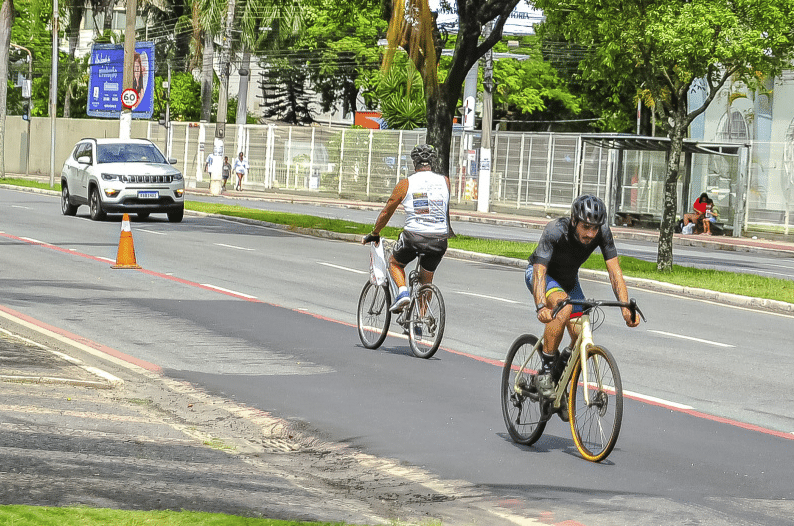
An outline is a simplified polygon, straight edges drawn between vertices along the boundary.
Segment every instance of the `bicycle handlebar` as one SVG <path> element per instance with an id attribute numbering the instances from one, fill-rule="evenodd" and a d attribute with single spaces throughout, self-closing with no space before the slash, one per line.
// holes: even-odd
<path id="1" fill-rule="evenodd" d="M 558 303 L 552 312 L 552 318 L 555 318 L 559 311 L 567 305 L 578 305 L 582 306 L 585 312 L 598 307 L 615 307 L 628 308 L 632 316 L 632 320 L 636 320 L 636 315 L 638 312 L 643 322 L 645 322 L 646 318 L 638 306 L 636 301 L 633 297 L 629 302 L 626 302 L 588 299 L 582 300 L 568 298 Z"/>

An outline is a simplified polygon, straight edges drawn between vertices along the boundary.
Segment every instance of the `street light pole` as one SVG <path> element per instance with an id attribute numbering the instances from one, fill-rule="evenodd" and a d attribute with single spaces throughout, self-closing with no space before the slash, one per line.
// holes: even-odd
<path id="1" fill-rule="evenodd" d="M 219 156 L 216 163 L 213 159 L 212 167 L 213 169 L 210 175 L 210 191 L 212 195 L 219 195 L 221 191 L 221 171 L 214 168 L 221 167 L 224 154 L 224 146 L 228 104 L 228 86 L 231 66 L 230 61 L 232 37 L 232 30 L 236 5 L 236 0 L 228 0 L 227 9 L 227 16 L 221 52 L 219 77 L 221 84 L 219 91 L 217 116 L 213 149 L 213 155 Z"/>
<path id="2" fill-rule="evenodd" d="M 27 96 L 28 102 L 26 119 L 27 123 L 26 150 L 26 177 L 29 173 L 30 143 L 31 123 L 31 118 L 30 114 L 32 99 L 32 54 L 30 50 L 22 46 L 11 43 L 11 46 L 18 49 L 26 51 L 28 55 L 29 71 L 28 80 L 29 86 L 27 89 Z"/>
<path id="3" fill-rule="evenodd" d="M 58 55 L 59 13 L 58 0 L 53 0 L 52 35 L 52 60 L 50 86 L 49 110 L 51 125 L 50 175 L 50 188 L 54 188 L 55 174 L 55 160 L 57 104 L 57 95 L 58 91 L 57 74 Z"/>
<path id="4" fill-rule="evenodd" d="M 482 133 L 480 149 L 480 161 L 478 185 L 477 208 L 479 212 L 489 212 L 489 208 L 491 173 L 491 139 L 493 92 L 494 85 L 493 74 L 493 52 L 491 48 L 486 52 L 485 59 L 483 81 L 484 86 L 482 119 L 481 121 Z M 485 26 L 483 34 L 484 38 L 488 38 L 492 30 L 493 20 Z"/>

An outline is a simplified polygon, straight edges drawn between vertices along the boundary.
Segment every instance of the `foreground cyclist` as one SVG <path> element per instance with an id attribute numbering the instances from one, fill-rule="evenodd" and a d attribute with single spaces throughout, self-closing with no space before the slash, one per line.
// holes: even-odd
<path id="1" fill-rule="evenodd" d="M 371 233 L 364 237 L 362 244 L 381 241 L 379 233 L 386 225 L 401 203 L 406 214 L 404 230 L 400 235 L 389 259 L 389 271 L 398 289 L 398 294 L 390 310 L 396 313 L 410 302 L 405 276 L 405 266 L 416 258 L 419 253 L 423 253 L 420 270 L 420 283 L 432 283 L 433 275 L 447 249 L 447 239 L 449 235 L 448 213 L 450 190 L 448 178 L 432 171 L 432 163 L 437 159 L 437 152 L 431 145 L 423 144 L 415 147 L 410 154 L 414 163 L 415 173 L 397 183 L 389 199 L 380 214 Z"/>
<path id="2" fill-rule="evenodd" d="M 566 326 L 571 336 L 575 340 L 574 327 L 568 320 L 581 316 L 581 306 L 567 305 L 552 319 L 552 311 L 558 303 L 568 297 L 575 299 L 585 299 L 578 277 L 579 268 L 599 246 L 603 255 L 613 291 L 618 301 L 628 302 L 628 295 L 610 227 L 606 224 L 606 206 L 600 198 L 590 195 L 581 195 L 573 201 L 570 216 L 556 219 L 547 224 L 536 249 L 530 257 L 525 276 L 526 283 L 534 299 L 538 320 L 545 324 L 542 351 L 542 368 L 536 379 L 538 389 L 545 398 L 553 398 L 555 383 L 564 368 L 564 360 L 560 359 L 558 349 Z M 640 321 L 638 316 L 633 319 L 630 309 L 622 308 L 622 314 L 628 327 L 636 327 Z"/>

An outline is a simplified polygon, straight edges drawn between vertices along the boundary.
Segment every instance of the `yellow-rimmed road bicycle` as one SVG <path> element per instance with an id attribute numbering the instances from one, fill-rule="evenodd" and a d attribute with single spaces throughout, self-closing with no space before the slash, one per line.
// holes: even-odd
<path id="1" fill-rule="evenodd" d="M 601 307 L 626 307 L 631 311 L 633 319 L 638 314 L 645 320 L 634 299 L 627 302 L 592 300 L 574 300 L 569 298 L 559 303 L 553 311 L 554 318 L 565 305 L 582 305 L 582 316 L 571 321 L 574 325 L 577 337 L 570 349 L 571 353 L 556 384 L 554 396 L 545 398 L 536 387 L 535 381 L 541 366 L 541 339 L 531 334 L 522 335 L 512 345 L 505 360 L 501 384 L 501 396 L 503 416 L 510 436 L 517 443 L 531 445 L 540 438 L 549 419 L 556 413 L 568 420 L 575 445 L 582 456 L 589 461 L 600 462 L 608 456 L 616 444 L 620 430 L 623 410 L 623 393 L 619 371 L 613 356 L 607 349 L 593 342 L 593 331 L 603 322 Z"/>

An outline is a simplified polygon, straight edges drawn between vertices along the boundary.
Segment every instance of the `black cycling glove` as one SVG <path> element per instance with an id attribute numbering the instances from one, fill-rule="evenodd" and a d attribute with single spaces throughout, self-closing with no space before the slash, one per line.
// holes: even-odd
<path id="1" fill-rule="evenodd" d="M 381 242 L 380 241 L 380 234 L 371 233 L 364 237 L 363 242 L 365 244 L 372 242 L 377 243 Z"/>

